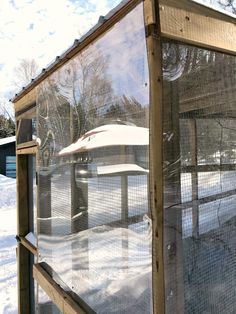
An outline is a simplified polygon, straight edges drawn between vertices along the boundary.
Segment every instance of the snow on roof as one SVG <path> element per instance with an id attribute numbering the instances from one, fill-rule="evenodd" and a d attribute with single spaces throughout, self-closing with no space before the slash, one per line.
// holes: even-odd
<path id="1" fill-rule="evenodd" d="M 149 170 L 143 168 L 138 165 L 134 164 L 113 164 L 115 165 L 102 166 L 98 166 L 97 169 L 97 174 L 100 175 L 106 175 L 113 174 L 111 175 L 118 174 L 126 173 L 139 174 L 145 174 L 149 173 Z"/>
<path id="2" fill-rule="evenodd" d="M 5 145 L 16 141 L 16 136 L 10 136 L 12 137 L 2 138 L 0 140 L 0 146 L 3 145 Z"/>
<path id="3" fill-rule="evenodd" d="M 87 151 L 97 148 L 112 146 L 135 145 L 139 146 L 142 145 L 149 145 L 149 129 L 141 127 L 126 125 L 118 125 L 112 124 L 110 125 L 104 125 L 91 130 L 86 133 L 82 136 L 74 143 L 64 148 L 59 152 L 59 156 L 63 156 L 65 155 Z"/>

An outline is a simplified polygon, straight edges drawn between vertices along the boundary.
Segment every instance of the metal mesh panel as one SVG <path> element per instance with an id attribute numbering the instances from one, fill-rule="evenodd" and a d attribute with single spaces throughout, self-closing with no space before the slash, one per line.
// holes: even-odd
<path id="1" fill-rule="evenodd" d="M 40 145 L 39 160 L 39 228 L 38 242 L 40 261 L 46 262 L 56 273 L 58 277 L 69 289 L 87 303 L 90 308 L 98 313 L 143 313 L 152 312 L 151 283 L 151 224 L 149 216 L 148 195 L 149 151 L 149 88 L 142 2 L 96 41 L 67 63 L 39 86 L 37 104 L 37 126 Z"/>
<path id="2" fill-rule="evenodd" d="M 236 154 L 235 156 L 236 134 L 235 122 L 236 114 L 236 96 L 235 92 L 236 80 L 236 57 L 189 46 L 166 41 L 163 45 L 164 102 L 164 180 L 165 224 L 164 228 L 165 260 L 165 281 L 166 309 L 167 313 L 235 313 L 236 305 L 236 292 L 235 288 L 236 272 L 236 239 L 235 174 Z"/>

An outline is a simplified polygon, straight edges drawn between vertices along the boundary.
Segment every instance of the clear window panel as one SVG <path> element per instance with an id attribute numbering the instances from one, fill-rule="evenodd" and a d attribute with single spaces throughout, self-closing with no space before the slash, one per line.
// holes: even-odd
<path id="1" fill-rule="evenodd" d="M 143 15 L 143 3 L 140 3 L 129 13 L 98 39 L 39 85 L 37 104 L 37 136 L 40 143 L 38 172 L 39 192 L 39 205 L 38 232 L 39 260 L 47 263 L 56 273 L 58 277 L 68 288 L 68 292 L 79 297 L 92 310 L 98 313 L 152 313 L 152 280 L 151 226 L 148 197 L 149 153 L 149 88 L 146 43 Z"/>

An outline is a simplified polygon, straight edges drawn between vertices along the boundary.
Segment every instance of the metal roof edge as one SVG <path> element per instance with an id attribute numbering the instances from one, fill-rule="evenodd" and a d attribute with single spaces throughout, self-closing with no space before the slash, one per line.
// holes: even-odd
<path id="1" fill-rule="evenodd" d="M 79 39 L 75 39 L 75 40 L 72 46 L 70 47 L 64 52 L 59 56 L 56 57 L 55 60 L 50 63 L 47 68 L 43 68 L 40 74 L 31 80 L 31 82 L 24 87 L 22 87 L 22 90 L 18 93 L 11 99 L 9 100 L 13 103 L 15 103 L 19 100 L 31 90 L 35 87 L 45 78 L 49 75 L 48 72 L 52 73 L 53 72 L 62 65 L 69 60 L 78 52 L 75 50 L 97 30 L 114 16 L 124 7 L 130 2 L 131 3 L 133 2 L 138 3 L 138 1 L 132 0 L 123 0 L 114 8 L 110 11 L 104 16 L 100 16 L 97 23 L 87 32 Z M 73 52 L 75 52 L 74 54 L 73 56 Z"/>
<path id="2" fill-rule="evenodd" d="M 9 136 L 11 137 L 1 138 L 0 139 L 0 146 L 6 145 L 12 143 L 16 141 L 16 136 Z"/>

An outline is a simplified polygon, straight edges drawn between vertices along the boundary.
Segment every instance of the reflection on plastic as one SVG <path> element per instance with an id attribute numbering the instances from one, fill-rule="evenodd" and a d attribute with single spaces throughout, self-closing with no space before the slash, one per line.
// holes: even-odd
<path id="1" fill-rule="evenodd" d="M 139 3 L 137 7 L 96 41 L 85 49 L 41 83 L 38 89 L 37 110 L 37 137 L 40 144 L 39 163 L 39 236 L 38 241 L 40 260 L 50 265 L 64 283 L 98 313 L 152 313 L 152 263 L 151 222 L 149 218 L 148 186 L 149 162 L 149 93 L 145 34 L 143 16 L 143 4 Z"/>
<path id="2" fill-rule="evenodd" d="M 235 282 L 236 278 L 235 266 L 236 262 L 236 236 L 235 177 L 236 153 L 235 149 L 236 139 L 235 116 L 236 118 L 235 91 L 236 82 L 235 78 L 236 58 L 216 52 L 171 42 L 163 43 L 164 89 L 163 119 L 164 131 L 163 141 L 164 153 L 164 208 L 165 279 L 166 313 L 234 313 L 236 308 Z"/>

